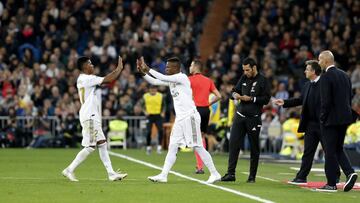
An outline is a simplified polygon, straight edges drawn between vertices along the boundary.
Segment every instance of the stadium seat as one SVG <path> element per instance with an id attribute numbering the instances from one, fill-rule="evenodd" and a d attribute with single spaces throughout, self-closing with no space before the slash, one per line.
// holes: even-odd
<path id="1" fill-rule="evenodd" d="M 280 153 L 280 155 L 289 156 L 289 155 L 293 158 L 295 158 L 299 151 L 300 145 L 297 135 L 291 132 L 285 132 L 283 135 L 282 145 Z M 289 147 L 293 150 L 289 151 L 291 153 L 288 153 L 288 151 Z"/>
<path id="2" fill-rule="evenodd" d="M 278 151 L 280 146 L 282 132 L 282 128 L 280 122 L 276 120 L 271 122 L 268 128 L 268 137 L 271 149 L 270 149 L 272 153 L 277 153 L 277 149 Z M 278 145 L 279 147 L 277 147 Z M 277 144 L 278 143 L 280 144 Z"/>
<path id="3" fill-rule="evenodd" d="M 126 121 L 118 120 L 114 120 L 109 122 L 109 131 L 107 135 L 108 147 L 109 149 L 114 146 L 122 146 L 124 150 L 127 146 L 126 143 L 126 132 L 128 127 L 128 123 Z"/>

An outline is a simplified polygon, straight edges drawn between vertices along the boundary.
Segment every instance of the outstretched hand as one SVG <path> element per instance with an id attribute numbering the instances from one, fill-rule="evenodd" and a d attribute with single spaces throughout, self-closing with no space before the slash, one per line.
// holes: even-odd
<path id="1" fill-rule="evenodd" d="M 118 63 L 117 68 L 120 69 L 120 72 L 123 68 L 123 63 L 122 58 L 119 54 L 118 61 Z"/>
<path id="2" fill-rule="evenodd" d="M 284 105 L 284 100 L 282 99 L 275 99 L 271 102 L 274 104 L 278 106 L 280 106 Z"/>
<path id="3" fill-rule="evenodd" d="M 139 60 L 139 61 L 141 72 L 146 73 L 148 73 L 150 69 L 146 64 L 144 60 L 144 57 L 141 57 Z"/>
<path id="4" fill-rule="evenodd" d="M 141 60 L 139 59 L 136 60 L 136 65 L 138 72 L 142 74 L 143 75 L 145 75 L 145 73 L 143 72 L 141 68 L 142 64 Z"/>

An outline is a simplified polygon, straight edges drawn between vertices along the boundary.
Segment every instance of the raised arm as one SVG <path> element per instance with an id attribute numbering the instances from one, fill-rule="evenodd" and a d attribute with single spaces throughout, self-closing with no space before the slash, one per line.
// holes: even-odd
<path id="1" fill-rule="evenodd" d="M 152 69 L 150 69 L 148 65 L 144 62 L 144 58 L 142 57 L 138 60 L 137 64 L 140 68 L 143 73 L 149 73 L 157 79 L 158 79 L 164 82 L 182 83 L 184 81 L 177 75 L 165 75 L 158 72 Z"/>
<path id="2" fill-rule="evenodd" d="M 147 82 L 153 85 L 162 86 L 168 86 L 168 83 L 152 77 L 150 75 L 146 74 L 142 77 L 147 81 Z"/>
<path id="3" fill-rule="evenodd" d="M 143 67 L 148 70 L 146 71 L 148 72 L 149 69 L 147 65 L 145 64 L 143 65 L 143 57 L 140 61 L 138 58 L 136 63 L 138 72 L 140 73 L 147 82 L 153 85 L 162 86 L 168 86 L 169 84 L 153 77 L 143 71 Z"/>
<path id="4" fill-rule="evenodd" d="M 121 56 L 119 56 L 118 59 L 118 64 L 116 69 L 107 75 L 105 77 L 102 83 L 102 84 L 106 83 L 110 83 L 119 77 L 121 72 L 123 69 L 123 64 Z"/>
<path id="5" fill-rule="evenodd" d="M 149 73 L 152 75 L 156 78 L 160 80 L 165 82 L 182 83 L 182 81 L 178 75 L 165 75 L 158 72 L 152 69 L 151 70 L 150 68 Z"/>

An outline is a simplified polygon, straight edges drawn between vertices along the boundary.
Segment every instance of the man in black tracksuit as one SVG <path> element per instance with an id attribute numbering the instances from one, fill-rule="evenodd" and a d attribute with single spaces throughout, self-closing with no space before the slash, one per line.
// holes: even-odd
<path id="1" fill-rule="evenodd" d="M 242 64 L 244 74 L 243 74 L 233 90 L 232 99 L 238 100 L 240 102 L 237 106 L 236 112 L 234 116 L 233 124 L 231 130 L 229 145 L 229 149 L 228 172 L 221 179 L 221 181 L 235 181 L 235 171 L 238 159 L 240 148 L 246 134 L 248 135 L 251 150 L 250 159 L 250 171 L 247 183 L 254 183 L 257 171 L 260 151 L 259 140 L 259 134 L 262 122 L 261 119 L 262 107 L 268 103 L 270 99 L 270 83 L 263 75 L 258 72 L 258 68 L 254 59 L 250 58 L 245 58 Z"/>

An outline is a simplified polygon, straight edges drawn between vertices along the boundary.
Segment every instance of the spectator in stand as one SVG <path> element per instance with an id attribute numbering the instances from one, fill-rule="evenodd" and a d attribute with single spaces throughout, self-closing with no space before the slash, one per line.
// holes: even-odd
<path id="1" fill-rule="evenodd" d="M 65 147 L 77 147 L 78 142 L 79 144 L 80 137 L 77 136 L 78 128 L 77 124 L 78 122 L 72 113 L 69 113 L 65 118 L 64 123 L 63 121 L 61 125 L 62 129 L 63 141 L 64 141 Z"/>
<path id="2" fill-rule="evenodd" d="M 76 67 L 76 58 L 80 55 L 90 56 L 96 64 L 113 64 L 115 54 L 124 55 L 124 61 L 129 64 L 128 75 L 121 78 L 121 82 L 116 82 L 113 88 L 103 94 L 104 106 L 110 94 L 115 94 L 117 99 L 131 88 L 134 94 L 130 95 L 130 102 L 134 104 L 144 93 L 142 89 L 137 88 L 143 81 L 139 74 L 134 74 L 136 58 L 140 55 L 145 55 L 147 61 L 162 61 L 169 56 L 180 53 L 188 65 L 199 52 L 196 47 L 203 26 L 202 22 L 206 14 L 208 2 L 203 0 L 185 1 L 157 1 L 149 0 L 139 1 L 131 0 L 127 1 L 76 1 L 72 4 L 67 1 L 55 3 L 51 1 L 2 1 L 2 10 L 0 32 L 0 67 L 1 73 L 0 86 L 2 97 L 0 103 L 6 104 L 0 108 L 15 107 L 15 100 L 6 94 L 14 95 L 19 89 L 21 78 L 17 76 L 19 72 L 33 70 L 33 79 L 29 80 L 34 89 L 28 92 L 36 108 L 43 108 L 44 101 L 51 93 L 52 86 L 58 86 L 61 96 L 66 92 L 71 96 L 67 104 L 73 107 L 63 111 L 77 112 L 80 107 L 77 91 L 73 88 L 79 73 Z M 229 74 L 238 79 L 242 73 L 240 61 L 249 55 L 256 57 L 271 83 L 276 84 L 290 76 L 295 78 L 294 83 L 302 87 L 304 78 L 301 74 L 296 76 L 291 70 L 302 70 L 303 56 L 318 55 L 320 51 L 329 48 L 333 50 L 340 68 L 346 69 L 350 75 L 355 71 L 360 59 L 357 50 L 359 50 L 360 35 L 356 34 L 356 15 L 359 2 L 354 0 L 340 1 L 272 1 L 250 2 L 237 0 L 233 4 L 222 40 L 209 58 L 204 69 L 207 74 L 219 87 L 228 81 L 220 80 L 222 76 Z M 111 70 L 114 66 L 105 67 L 100 65 L 94 69 L 102 75 Z M 170 118 L 173 106 L 168 104 L 165 117 Z M 129 77 L 134 79 L 132 86 L 127 86 Z M 168 91 L 162 91 L 166 98 L 170 98 Z M 291 95 L 291 91 L 290 81 L 287 87 Z M 301 48 L 307 46 L 307 54 Z M 272 96 L 277 92 L 275 84 Z M 142 43 L 141 36 L 142 29 L 144 33 Z M 354 75 L 353 84 L 357 81 Z M 126 114 L 133 115 L 131 110 Z M 233 85 L 237 81 L 229 81 Z M 304 20 L 301 16 L 308 16 Z"/>

